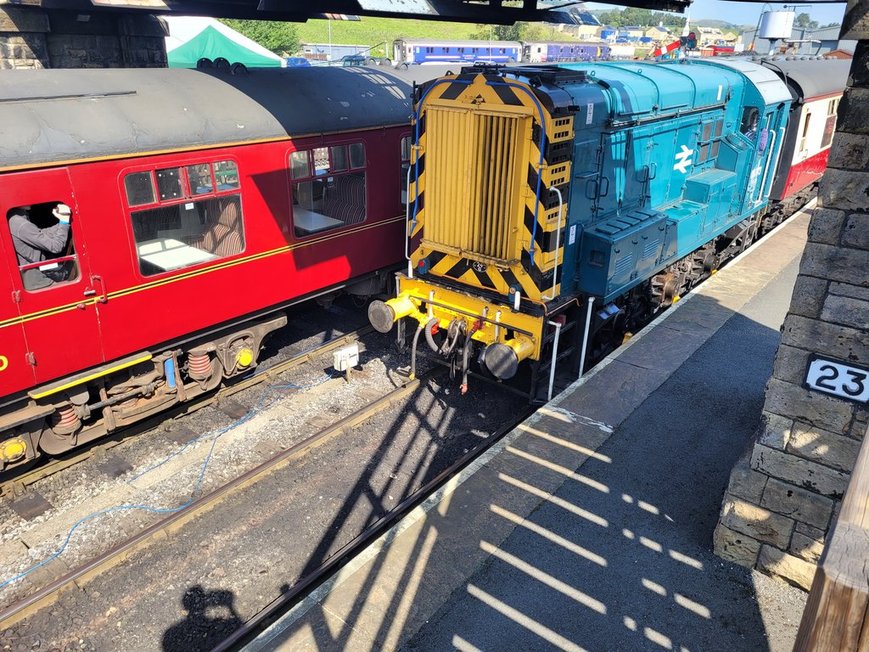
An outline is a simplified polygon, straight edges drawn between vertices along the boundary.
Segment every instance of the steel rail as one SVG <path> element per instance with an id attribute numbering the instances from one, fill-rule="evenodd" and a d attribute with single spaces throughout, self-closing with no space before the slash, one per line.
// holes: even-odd
<path id="1" fill-rule="evenodd" d="M 236 649 L 241 645 L 251 640 L 260 632 L 304 598 L 306 594 L 326 580 L 430 496 L 454 476 L 485 452 L 533 413 L 537 407 L 528 406 L 478 445 L 470 450 L 402 500 L 379 520 L 339 549 L 316 570 L 301 579 L 241 626 L 214 648 L 212 652 L 223 652 Z"/>
<path id="2" fill-rule="evenodd" d="M 362 408 L 276 455 L 209 493 L 200 497 L 186 507 L 160 520 L 124 542 L 66 574 L 30 595 L 0 611 L 0 630 L 6 629 L 55 602 L 63 591 L 75 585 L 82 586 L 102 573 L 122 562 L 133 554 L 141 551 L 169 536 L 193 519 L 215 508 L 224 500 L 256 482 L 265 475 L 275 472 L 323 441 L 339 435 L 356 426 L 409 395 L 420 385 L 421 381 L 435 374 L 428 374 L 421 378 L 407 381 Z"/>
<path id="3" fill-rule="evenodd" d="M 10 471 L 10 477 L 0 482 L 0 496 L 21 494 L 28 486 L 65 469 L 76 465 L 102 452 L 112 449 L 133 435 L 140 436 L 157 427 L 169 419 L 188 415 L 239 392 L 271 379 L 280 374 L 302 365 L 334 349 L 358 340 L 363 336 L 373 331 L 373 327 L 367 325 L 261 370 L 257 369 L 253 374 L 183 403 L 177 404 L 153 416 L 110 433 L 85 445 L 82 450 L 49 460 L 31 469 L 16 474 L 14 469 Z"/>

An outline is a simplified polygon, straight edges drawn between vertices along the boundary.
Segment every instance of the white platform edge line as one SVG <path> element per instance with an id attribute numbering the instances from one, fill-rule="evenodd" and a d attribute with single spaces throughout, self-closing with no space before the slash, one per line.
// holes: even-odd
<path id="1" fill-rule="evenodd" d="M 258 638 L 243 648 L 252 652 L 263 649 L 281 633 L 305 615 L 331 592 L 378 554 L 384 546 L 390 543 L 415 524 L 437 505 L 501 452 L 524 432 L 518 426 L 446 483 L 438 490 L 360 553 L 337 573 L 265 630 Z M 558 405 L 569 395 L 590 380 L 635 343 L 663 322 L 683 305 L 694 297 L 702 294 L 702 285 L 697 292 L 690 293 L 642 329 L 626 343 L 551 400 L 547 405 Z M 732 259 L 720 274 L 728 272 L 744 257 L 771 240 L 765 237 Z M 774 237 L 777 231 L 804 213 L 815 208 L 817 199 L 813 200 L 780 224 L 770 235 Z M 538 411 L 522 423 L 533 425 L 543 417 Z"/>

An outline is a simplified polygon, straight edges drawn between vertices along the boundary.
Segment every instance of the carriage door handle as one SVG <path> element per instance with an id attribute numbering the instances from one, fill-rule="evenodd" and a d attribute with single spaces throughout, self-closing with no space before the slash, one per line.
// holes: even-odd
<path id="1" fill-rule="evenodd" d="M 107 296 L 104 283 L 102 277 L 98 275 L 91 275 L 90 278 L 92 284 L 99 285 L 100 295 L 97 301 L 100 303 L 107 303 Z M 94 296 L 97 294 L 97 290 L 93 288 L 88 288 L 83 292 L 84 296 Z"/>

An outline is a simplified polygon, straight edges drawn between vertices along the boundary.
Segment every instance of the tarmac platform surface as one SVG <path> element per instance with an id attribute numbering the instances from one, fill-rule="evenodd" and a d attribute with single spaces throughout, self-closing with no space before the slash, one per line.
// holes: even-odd
<path id="1" fill-rule="evenodd" d="M 530 418 L 253 642 L 250 650 L 448 650 L 790 650 L 806 599 L 803 591 L 713 556 L 712 536 L 731 469 L 755 432 L 806 237 L 809 214 L 803 211 L 714 276 Z"/>

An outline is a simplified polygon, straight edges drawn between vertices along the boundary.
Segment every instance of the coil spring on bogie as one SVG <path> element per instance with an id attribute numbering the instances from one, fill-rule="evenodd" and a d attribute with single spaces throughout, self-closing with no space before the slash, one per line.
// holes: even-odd
<path id="1" fill-rule="evenodd" d="M 212 373 L 211 359 L 207 352 L 190 352 L 188 355 L 188 375 L 195 380 L 204 380 L 210 377 Z"/>
<path id="2" fill-rule="evenodd" d="M 81 421 L 75 410 L 74 406 L 68 404 L 59 408 L 52 414 L 51 418 L 52 430 L 58 434 L 69 434 L 77 430 L 81 423 Z"/>

